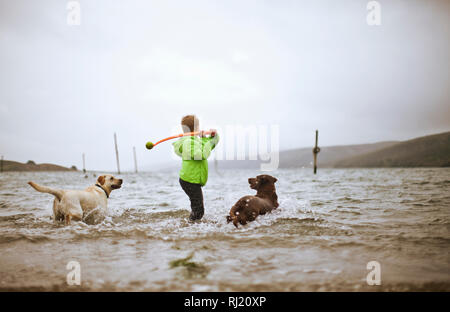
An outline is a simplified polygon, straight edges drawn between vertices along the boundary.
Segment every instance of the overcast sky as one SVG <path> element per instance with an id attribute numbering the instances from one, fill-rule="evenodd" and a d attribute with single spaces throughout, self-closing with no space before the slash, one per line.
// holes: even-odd
<path id="1" fill-rule="evenodd" d="M 122 170 L 133 170 L 132 146 L 136 146 L 140 167 L 154 169 L 171 159 L 170 144 L 165 143 L 151 151 L 145 151 L 145 141 L 155 141 L 173 134 L 183 115 L 193 113 L 199 115 L 201 127 L 224 127 L 228 125 L 280 125 L 280 149 L 312 146 L 315 128 L 320 130 L 319 144 L 323 146 L 407 139 L 450 130 L 449 30 L 450 0 L 381 1 L 381 26 L 367 26 L 367 1 L 353 0 L 267 1 L 170 1 L 81 1 L 81 26 L 68 26 L 66 0 L 0 0 L 0 153 L 10 160 L 44 162 L 81 166 L 81 153 L 86 152 L 87 169 L 115 170 L 113 133 L 117 131 Z"/>

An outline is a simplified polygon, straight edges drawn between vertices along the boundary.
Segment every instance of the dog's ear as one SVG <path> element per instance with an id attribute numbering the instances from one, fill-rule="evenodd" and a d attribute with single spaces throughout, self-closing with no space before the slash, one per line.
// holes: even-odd
<path id="1" fill-rule="evenodd" d="M 267 181 L 266 175 L 258 175 L 256 178 L 257 181 L 262 184 L 263 183 Z"/>
<path id="2" fill-rule="evenodd" d="M 277 182 L 277 179 L 275 177 L 268 175 L 260 175 L 256 178 L 262 183 L 267 182 L 273 183 Z"/>
<path id="3" fill-rule="evenodd" d="M 97 182 L 101 184 L 99 185 L 103 185 L 105 182 L 105 177 L 106 176 L 102 175 L 98 177 Z"/>

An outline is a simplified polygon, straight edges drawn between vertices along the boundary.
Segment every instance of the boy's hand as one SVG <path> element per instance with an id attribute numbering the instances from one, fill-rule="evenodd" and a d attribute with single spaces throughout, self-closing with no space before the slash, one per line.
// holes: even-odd
<path id="1" fill-rule="evenodd" d="M 211 137 L 215 137 L 217 132 L 217 130 L 215 129 L 210 129 L 211 134 L 210 135 Z"/>

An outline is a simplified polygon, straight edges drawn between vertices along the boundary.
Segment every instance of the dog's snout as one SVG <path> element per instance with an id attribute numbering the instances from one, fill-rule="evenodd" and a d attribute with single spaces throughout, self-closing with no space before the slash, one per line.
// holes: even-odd
<path id="1" fill-rule="evenodd" d="M 119 179 L 119 184 L 122 184 L 123 182 L 123 180 L 121 179 Z"/>

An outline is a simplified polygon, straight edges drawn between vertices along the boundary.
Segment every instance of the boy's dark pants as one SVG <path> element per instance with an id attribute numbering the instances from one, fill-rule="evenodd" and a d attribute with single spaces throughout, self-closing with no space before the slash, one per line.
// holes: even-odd
<path id="1" fill-rule="evenodd" d="M 204 213 L 204 206 L 203 201 L 202 186 L 199 184 L 190 183 L 185 181 L 180 178 L 179 182 L 182 188 L 189 198 L 191 203 L 191 213 L 189 219 L 193 221 L 195 220 L 199 220 L 203 217 Z"/>

